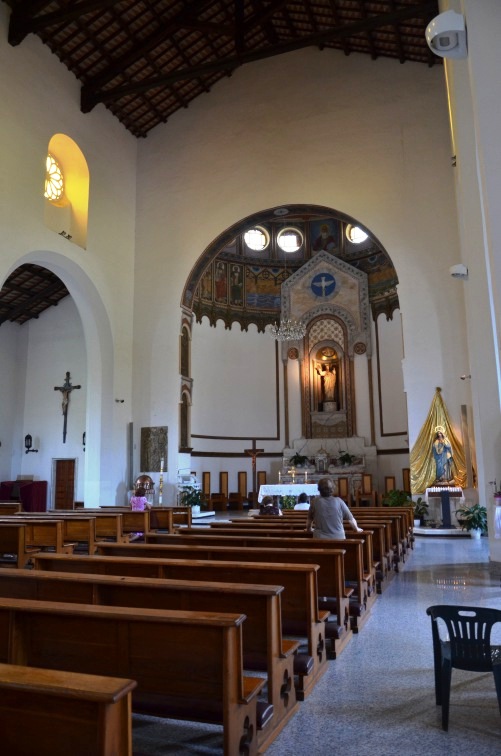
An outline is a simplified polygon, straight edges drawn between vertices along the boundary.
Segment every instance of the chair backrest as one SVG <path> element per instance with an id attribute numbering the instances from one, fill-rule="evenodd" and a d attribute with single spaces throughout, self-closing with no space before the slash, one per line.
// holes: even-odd
<path id="1" fill-rule="evenodd" d="M 363 473 L 361 481 L 361 494 L 371 494 L 373 490 L 372 474 L 368 473 Z"/>
<path id="2" fill-rule="evenodd" d="M 392 491 L 397 489 L 396 488 L 396 481 L 395 476 L 385 476 L 385 494 L 387 494 Z"/>
<path id="3" fill-rule="evenodd" d="M 501 621 L 501 610 L 494 609 L 451 605 L 433 605 L 426 610 L 432 621 L 432 634 L 435 653 L 439 652 L 441 646 L 446 645 L 449 650 L 452 667 L 473 671 L 491 671 L 493 667 L 491 651 L 491 633 L 493 625 Z M 447 631 L 447 638 L 441 636 L 437 620 L 443 620 Z"/>
<path id="4" fill-rule="evenodd" d="M 348 497 L 349 489 L 349 481 L 347 477 L 339 477 L 337 480 L 337 496 L 344 499 Z"/>

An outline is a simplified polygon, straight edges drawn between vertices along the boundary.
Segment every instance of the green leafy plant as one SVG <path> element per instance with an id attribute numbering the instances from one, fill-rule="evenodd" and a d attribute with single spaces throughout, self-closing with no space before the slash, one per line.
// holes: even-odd
<path id="1" fill-rule="evenodd" d="M 406 506 L 413 505 L 412 499 L 410 493 L 399 489 L 394 489 L 386 494 L 383 498 L 383 506 L 394 507 Z"/>
<path id="2" fill-rule="evenodd" d="M 285 510 L 293 510 L 296 502 L 296 497 L 293 495 L 285 495 L 281 497 L 282 509 Z"/>
<path id="3" fill-rule="evenodd" d="M 419 498 L 414 502 L 414 515 L 415 519 L 423 519 L 428 513 L 429 507 L 425 500 L 421 497 L 417 497 Z"/>
<path id="4" fill-rule="evenodd" d="M 480 530 L 485 533 L 487 532 L 487 512 L 486 507 L 478 504 L 468 506 L 466 505 L 459 507 L 456 511 L 457 519 L 461 526 L 462 530 L 465 530 L 469 532 L 473 530 Z"/>
<path id="5" fill-rule="evenodd" d="M 308 457 L 300 454 L 296 452 L 289 460 L 290 465 L 294 467 L 297 467 L 306 465 L 309 461 Z"/>
<path id="6" fill-rule="evenodd" d="M 180 492 L 180 502 L 181 506 L 191 507 L 196 506 L 200 506 L 201 509 L 205 508 L 207 501 L 205 493 L 200 489 L 191 486 L 187 486 Z"/>
<path id="7" fill-rule="evenodd" d="M 338 461 L 342 464 L 347 465 L 349 465 L 353 463 L 356 457 L 352 455 L 345 451 L 341 451 L 338 457 Z"/>

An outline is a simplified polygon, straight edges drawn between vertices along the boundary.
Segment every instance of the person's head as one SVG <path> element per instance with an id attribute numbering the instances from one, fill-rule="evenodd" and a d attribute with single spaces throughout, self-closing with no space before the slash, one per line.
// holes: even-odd
<path id="1" fill-rule="evenodd" d="M 298 503 L 306 503 L 308 502 L 308 498 L 307 494 L 303 492 L 298 497 Z"/>
<path id="2" fill-rule="evenodd" d="M 135 496 L 145 496 L 145 488 L 142 486 L 137 486 L 135 490 Z"/>
<path id="3" fill-rule="evenodd" d="M 332 480 L 329 478 L 324 478 L 319 480 L 317 485 L 321 496 L 326 497 L 332 496 L 334 492 L 334 486 Z"/>
<path id="4" fill-rule="evenodd" d="M 264 507 L 273 505 L 273 498 L 270 496 L 265 496 L 262 501 L 262 506 Z"/>

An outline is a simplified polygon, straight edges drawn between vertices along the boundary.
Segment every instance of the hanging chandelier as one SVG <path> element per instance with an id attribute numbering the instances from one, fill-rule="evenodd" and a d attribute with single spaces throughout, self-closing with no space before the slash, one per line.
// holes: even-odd
<path id="1" fill-rule="evenodd" d="M 281 319 L 279 326 L 276 322 L 270 327 L 269 332 L 273 338 L 279 341 L 290 341 L 302 339 L 306 333 L 306 326 L 302 321 L 292 320 L 288 318 Z"/>

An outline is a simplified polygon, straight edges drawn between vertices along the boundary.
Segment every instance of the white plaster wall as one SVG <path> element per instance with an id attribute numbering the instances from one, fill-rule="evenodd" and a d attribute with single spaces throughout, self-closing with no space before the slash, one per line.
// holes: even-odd
<path id="1" fill-rule="evenodd" d="M 0 480 L 10 480 L 15 479 L 20 462 L 20 446 L 24 440 L 22 423 L 24 402 L 26 371 L 27 339 L 28 331 L 21 329 L 19 325 L 6 322 L 0 326 L 0 438 Z"/>
<path id="2" fill-rule="evenodd" d="M 48 507 L 52 504 L 54 496 L 52 475 L 53 459 L 76 459 L 75 488 L 75 500 L 83 500 L 85 455 L 83 451 L 82 435 L 86 427 L 86 412 L 87 396 L 86 387 L 87 361 L 81 321 L 72 297 L 67 297 L 55 308 L 51 308 L 41 314 L 38 320 L 32 320 L 20 327 L 28 332 L 26 379 L 22 432 L 16 440 L 20 457 L 18 470 L 13 470 L 13 474 L 34 474 L 36 479 L 48 480 Z M 71 392 L 67 416 L 67 439 L 63 444 L 62 394 L 53 387 L 63 385 L 67 370 L 71 373 L 71 384 L 83 386 Z M 39 450 L 37 454 L 24 452 L 24 437 L 28 432 L 33 438 L 33 447 Z"/>
<path id="3" fill-rule="evenodd" d="M 0 185 L 0 224 L 3 230 L 0 245 L 0 283 L 21 263 L 32 262 L 48 267 L 64 281 L 71 293 L 81 317 L 88 360 L 88 373 L 86 382 L 88 416 L 86 421 L 88 448 L 86 463 L 85 498 L 94 501 L 101 495 L 108 501 L 121 497 L 126 488 L 126 423 L 132 418 L 131 385 L 135 220 L 136 141 L 104 107 L 100 106 L 84 116 L 79 110 L 80 86 L 75 78 L 39 40 L 31 34 L 16 48 L 7 45 L 8 8 L 3 3 L 0 9 L 0 98 L 2 102 L 0 137 L 2 144 L 2 181 Z M 45 157 L 50 137 L 56 133 L 65 133 L 78 144 L 88 163 L 90 178 L 89 218 L 87 247 L 85 251 L 45 227 L 43 189 Z M 119 414 L 112 400 L 116 396 L 127 399 Z"/>
<path id="4" fill-rule="evenodd" d="M 407 445 L 403 440 L 407 435 L 407 415 L 401 363 L 403 358 L 402 343 L 402 331 L 400 313 L 395 310 L 392 319 L 388 320 L 385 315 L 380 315 L 377 322 L 378 334 L 378 353 L 374 352 L 374 396 L 376 421 L 376 438 L 378 447 L 388 449 L 397 446 L 401 447 Z M 433 393 L 430 397 L 430 404 L 433 397 Z"/>
<path id="5" fill-rule="evenodd" d="M 277 365 L 275 357 L 275 342 L 268 334 L 258 333 L 254 326 L 249 327 L 249 332 L 243 333 L 237 323 L 230 330 L 211 328 L 205 317 L 201 324 L 194 324 L 192 342 L 192 374 L 195 378 L 192 399 L 191 434 L 253 438 L 258 437 L 276 438 L 277 434 L 277 398 L 275 389 L 277 372 Z M 204 449 L 203 439 L 197 439 L 192 443 L 196 448 Z M 248 446 L 247 442 L 241 442 L 238 446 Z M 241 350 L 244 339 L 245 349 Z M 208 448 L 213 448 L 213 441 Z"/>
<path id="6" fill-rule="evenodd" d="M 489 481 L 501 479 L 501 397 L 499 292 L 501 288 L 500 244 L 501 192 L 499 139 L 501 114 L 499 109 L 501 52 L 499 41 L 501 30 L 501 5 L 495 0 L 453 0 L 448 5 L 465 16 L 468 32 L 468 59 L 448 62 L 447 66 L 454 142 L 457 159 L 455 174 L 461 236 L 457 262 L 464 262 L 469 269 L 468 281 L 455 283 L 464 291 L 467 313 L 467 327 L 464 334 L 469 350 L 469 361 L 462 365 L 459 374 L 471 374 L 471 380 L 460 381 L 464 403 L 471 407 L 474 421 L 475 445 L 478 464 L 478 501 L 488 507 L 490 556 L 493 561 L 501 561 L 501 534 L 495 532 L 494 521 L 495 506 Z"/>
<path id="7" fill-rule="evenodd" d="M 139 147 L 135 352 L 135 381 L 134 400 L 142 424 L 168 423 L 170 438 L 177 438 L 179 389 L 178 346 L 181 291 L 194 263 L 216 236 L 239 219 L 261 209 L 294 202 L 318 204 L 347 213 L 367 226 L 386 248 L 397 268 L 405 344 L 405 385 L 408 396 L 410 433 L 413 440 L 426 416 L 435 385 L 442 385 L 452 415 L 458 419 L 460 403 L 456 377 L 467 356 L 463 340 L 458 339 L 451 350 L 450 334 L 465 331 L 462 293 L 450 278 L 448 268 L 457 261 L 458 244 L 446 104 L 442 70 L 382 60 L 376 64 L 362 56 L 309 49 L 245 66 L 213 88 L 208 98 L 201 97 L 186 110 L 175 115 L 166 126 L 155 129 Z M 241 355 L 245 355 L 245 334 L 241 340 Z"/>

